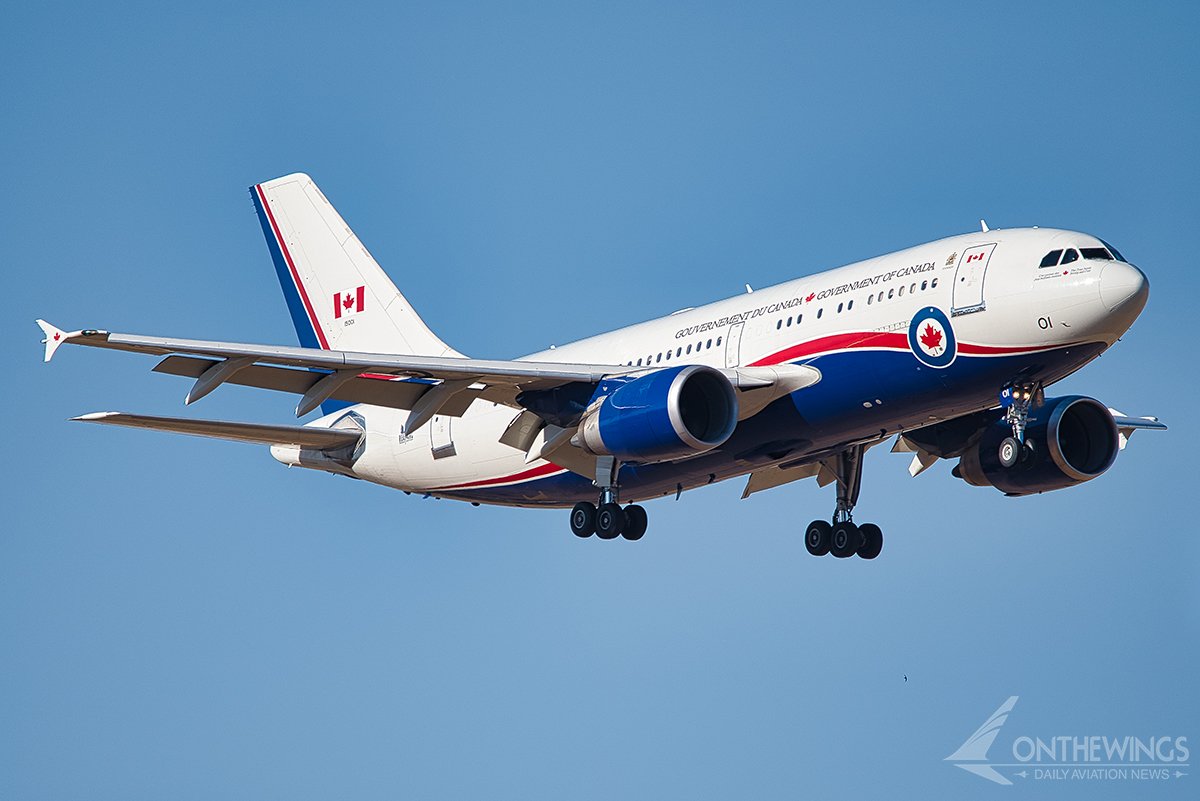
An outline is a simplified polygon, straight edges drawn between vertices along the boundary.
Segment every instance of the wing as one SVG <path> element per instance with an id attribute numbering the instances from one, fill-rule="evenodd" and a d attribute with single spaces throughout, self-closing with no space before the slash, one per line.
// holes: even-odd
<path id="1" fill-rule="evenodd" d="M 319 450 L 327 450 L 352 446 L 362 437 L 362 431 L 358 429 L 335 429 L 306 426 L 286 426 L 152 416 L 114 412 L 98 412 L 71 418 L 76 421 L 155 430 L 267 445 L 286 445 Z"/>
<path id="2" fill-rule="evenodd" d="M 516 400 L 520 392 L 551 388 L 577 382 L 594 384 L 609 376 L 635 374 L 652 370 L 618 365 L 397 355 L 142 336 L 87 329 L 68 333 L 42 320 L 36 321 L 45 334 L 45 361 L 49 361 L 61 344 L 70 344 L 163 356 L 154 371 L 196 379 L 185 401 L 192 404 L 225 382 L 288 392 L 303 395 L 295 411 L 300 417 L 330 399 L 411 410 L 404 433 L 413 433 L 436 414 L 461 415 L 476 398 L 524 409 Z M 818 382 L 821 374 L 813 368 L 789 365 L 736 368 L 722 371 L 740 393 L 740 419 L 750 417 L 778 397 Z"/>

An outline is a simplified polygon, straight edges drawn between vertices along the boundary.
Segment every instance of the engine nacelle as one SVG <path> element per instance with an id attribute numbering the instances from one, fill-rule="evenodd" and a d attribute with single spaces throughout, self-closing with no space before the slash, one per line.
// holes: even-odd
<path id="1" fill-rule="evenodd" d="M 710 450 L 723 444 L 733 432 L 738 420 L 738 403 L 734 388 L 723 374 L 709 366 L 691 365 L 659 370 L 621 385 L 585 414 L 580 424 L 581 444 L 595 455 L 612 455 L 623 461 L 638 463 L 652 463 L 690 456 Z"/>
<path id="2" fill-rule="evenodd" d="M 1011 426 L 1000 421 L 986 428 L 977 442 L 964 451 L 955 472 L 968 483 L 978 486 L 992 486 L 1010 495 L 1027 495 L 1075 486 L 1101 475 L 1111 467 L 1119 450 L 1119 437 L 1117 427 L 1108 408 L 1094 399 L 1082 395 L 1048 399 L 1030 414 L 1026 430 L 1027 451 L 1013 468 L 1005 468 L 1000 464 L 998 451 L 1001 441 L 1012 434 Z"/>

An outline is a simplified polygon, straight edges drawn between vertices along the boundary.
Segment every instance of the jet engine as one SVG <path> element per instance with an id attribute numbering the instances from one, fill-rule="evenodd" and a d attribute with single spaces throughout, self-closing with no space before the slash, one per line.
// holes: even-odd
<path id="1" fill-rule="evenodd" d="M 1090 480 L 1106 472 L 1114 462 L 1119 449 L 1119 437 L 1117 427 L 1109 410 L 1097 400 L 1082 396 L 1067 396 L 1048 399 L 1039 407 L 1031 411 L 1026 429 L 1025 446 L 1016 464 L 1007 468 L 1001 465 L 999 451 L 1001 442 L 1012 435 L 1012 427 L 1000 420 L 985 428 L 978 440 L 964 450 L 954 474 L 973 485 L 994 487 L 1009 495 L 1026 495 L 1070 487 Z"/>
<path id="2" fill-rule="evenodd" d="M 577 443 L 595 455 L 613 455 L 622 461 L 637 463 L 655 463 L 699 454 L 722 445 L 733 433 L 738 417 L 738 403 L 734 388 L 723 374 L 709 366 L 692 365 L 663 369 L 624 383 L 587 410 L 580 423 Z"/>

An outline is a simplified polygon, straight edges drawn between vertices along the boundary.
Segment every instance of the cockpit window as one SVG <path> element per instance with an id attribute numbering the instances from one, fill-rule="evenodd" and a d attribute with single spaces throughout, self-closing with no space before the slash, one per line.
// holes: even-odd
<path id="1" fill-rule="evenodd" d="M 1079 259 L 1079 253 L 1074 249 L 1067 249 L 1064 254 L 1060 264 L 1064 265 L 1075 261 Z"/>
<path id="2" fill-rule="evenodd" d="M 1127 261 L 1119 251 L 1110 244 L 1104 241 L 1105 240 L 1100 240 L 1104 246 L 1108 249 L 1116 260 L 1127 263 Z"/>
<path id="3" fill-rule="evenodd" d="M 1062 253 L 1061 249 L 1049 251 L 1042 260 L 1039 266 L 1042 267 L 1051 267 L 1056 266 Z"/>
<path id="4" fill-rule="evenodd" d="M 1112 260 L 1112 256 L 1106 248 L 1080 248 L 1082 256 L 1085 260 L 1089 259 L 1094 260 Z"/>

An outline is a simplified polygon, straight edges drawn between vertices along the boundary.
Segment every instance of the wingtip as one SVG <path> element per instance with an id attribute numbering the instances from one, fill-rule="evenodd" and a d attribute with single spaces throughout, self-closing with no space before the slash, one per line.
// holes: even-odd
<path id="1" fill-rule="evenodd" d="M 88 413 L 67 419 L 70 421 L 87 422 L 96 422 L 111 417 L 120 415 L 120 412 L 107 411 L 102 412 L 96 412 Z"/>
<path id="2" fill-rule="evenodd" d="M 45 345 L 44 362 L 50 362 L 55 352 L 71 335 L 44 320 L 39 318 L 35 321 L 46 337 L 42 341 Z"/>

